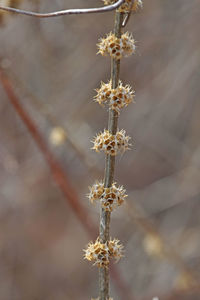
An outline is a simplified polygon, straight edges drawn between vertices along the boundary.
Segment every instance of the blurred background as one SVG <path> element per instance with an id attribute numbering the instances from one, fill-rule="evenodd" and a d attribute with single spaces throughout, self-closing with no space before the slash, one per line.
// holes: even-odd
<path id="1" fill-rule="evenodd" d="M 99 207 L 90 205 L 86 196 L 89 186 L 103 177 L 104 155 L 91 151 L 93 135 L 107 127 L 108 111 L 94 102 L 93 98 L 101 80 L 105 82 L 110 79 L 110 59 L 97 56 L 96 42 L 113 29 L 114 13 L 63 17 L 51 19 L 37 19 L 0 12 L 0 69 L 1 73 L 0 92 L 0 300 L 84 300 L 98 297 L 98 270 L 83 259 L 83 249 L 89 241 L 98 235 Z M 126 205 L 112 213 L 111 236 L 119 238 L 125 247 L 125 257 L 114 267 L 111 282 L 111 295 L 114 300 L 148 300 L 158 296 L 160 300 L 200 300 L 200 138 L 200 100 L 200 34 L 200 0 L 144 0 L 144 9 L 132 16 L 125 29 L 132 32 L 137 44 L 136 54 L 122 61 L 120 78 L 136 90 L 136 102 L 123 110 L 120 115 L 119 128 L 124 128 L 132 139 L 132 150 L 117 158 L 115 180 L 125 187 L 129 196 Z M 68 8 L 93 7 L 102 5 L 100 0 L 44 0 L 20 1 L 10 3 L 24 9 L 44 12 Z"/>

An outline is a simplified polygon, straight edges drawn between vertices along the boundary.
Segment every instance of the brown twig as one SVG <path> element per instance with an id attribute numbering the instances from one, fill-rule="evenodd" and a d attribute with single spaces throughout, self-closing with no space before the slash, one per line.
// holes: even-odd
<path id="1" fill-rule="evenodd" d="M 108 12 L 114 10 L 120 6 L 125 0 L 118 0 L 116 3 L 102 7 L 97 8 L 79 9 L 70 9 L 64 10 L 48 13 L 39 13 L 28 11 L 23 10 L 9 7 L 6 7 L 0 6 L 0 10 L 2 10 L 10 12 L 24 15 L 33 17 L 42 18 L 48 18 L 57 17 L 65 15 L 80 14 L 102 13 Z"/>
<path id="2" fill-rule="evenodd" d="M 105 300 L 109 299 L 109 268 L 99 268 L 99 300 Z M 109 235 L 110 227 L 110 212 L 106 211 L 102 206 L 100 209 L 100 240 L 105 244 L 109 239 L 110 233 Z M 106 188 L 111 186 L 113 182 L 114 177 L 115 161 L 115 156 L 106 155 L 105 168 L 105 172 L 104 185 Z M 117 88 L 119 80 L 120 60 L 112 59 L 111 64 L 111 75 L 112 89 Z M 109 112 L 108 127 L 109 132 L 114 135 L 117 131 L 118 117 L 118 113 L 110 108 Z M 116 11 L 115 16 L 114 33 L 119 39 L 121 36 L 121 31 L 123 19 L 123 13 L 117 12 Z"/>

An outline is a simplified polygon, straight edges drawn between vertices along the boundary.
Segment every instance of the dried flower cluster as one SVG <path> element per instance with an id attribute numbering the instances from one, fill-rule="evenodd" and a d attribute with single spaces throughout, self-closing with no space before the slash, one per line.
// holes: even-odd
<path id="1" fill-rule="evenodd" d="M 109 55 L 113 58 L 118 60 L 122 58 L 122 56 L 129 56 L 135 52 L 135 42 L 132 36 L 132 35 L 127 32 L 123 34 L 122 34 L 121 38 L 117 38 L 112 32 L 105 37 L 107 38 L 101 38 L 99 43 L 97 44 L 98 50 L 99 48 L 98 54 L 99 52 L 102 56 L 106 56 Z"/>
<path id="2" fill-rule="evenodd" d="M 118 261 L 123 255 L 123 247 L 120 243 L 119 245 L 119 240 L 116 239 L 110 240 L 105 243 L 101 243 L 99 238 L 97 238 L 97 239 L 94 243 L 92 242 L 89 243 L 87 249 L 83 251 L 85 252 L 84 258 L 90 261 L 94 261 L 93 265 L 95 265 L 98 267 L 108 267 L 109 263 L 109 261 L 112 257 Z"/>
<path id="3" fill-rule="evenodd" d="M 104 191 L 104 183 L 101 181 L 96 181 L 96 183 L 91 187 L 89 187 L 90 193 L 87 195 L 91 203 L 95 203 L 93 202 L 100 200 Z"/>
<path id="4" fill-rule="evenodd" d="M 112 89 L 111 84 L 111 80 L 107 83 L 101 82 L 101 87 L 98 89 L 96 89 L 97 94 L 94 99 L 98 103 L 103 106 L 107 102 L 110 108 L 111 109 L 115 111 L 119 114 L 120 113 L 120 109 L 127 106 L 132 102 L 133 102 L 134 96 L 134 92 L 130 86 L 130 85 L 123 86 L 122 82 L 120 80 L 118 86 L 116 89 Z"/>
<path id="5" fill-rule="evenodd" d="M 95 152 L 103 151 L 107 154 L 113 156 L 117 155 L 119 152 L 123 152 L 122 153 L 127 150 L 128 150 L 130 145 L 129 142 L 130 137 L 125 135 L 125 130 L 117 131 L 118 132 L 114 135 L 113 135 L 107 130 L 103 130 L 105 131 L 97 135 L 93 142 L 94 144 L 93 148 L 91 148 L 97 151 Z"/>
<path id="6" fill-rule="evenodd" d="M 137 11 L 140 7 L 141 9 L 143 5 L 142 0 L 134 0 L 136 1 L 130 0 L 125 0 L 125 1 L 118 9 L 119 12 L 123 12 L 126 13 L 132 11 Z M 115 0 L 103 0 L 103 1 L 105 5 L 109 5 L 114 3 L 117 1 Z"/>
<path id="7" fill-rule="evenodd" d="M 125 200 L 126 196 L 127 197 L 125 189 L 121 186 L 116 186 L 116 183 L 113 183 L 111 187 L 107 188 L 104 188 L 104 184 L 100 181 L 101 182 L 97 182 L 91 187 L 89 187 L 90 191 L 88 195 L 89 200 L 93 203 L 96 201 L 100 201 L 101 205 L 105 210 L 110 212 L 114 209 L 121 205 Z"/>

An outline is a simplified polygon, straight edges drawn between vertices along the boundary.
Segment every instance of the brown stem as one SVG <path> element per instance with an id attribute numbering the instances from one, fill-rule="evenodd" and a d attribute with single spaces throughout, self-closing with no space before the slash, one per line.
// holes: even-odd
<path id="1" fill-rule="evenodd" d="M 0 10 L 6 11 L 18 14 L 20 14 L 33 17 L 42 18 L 49 18 L 75 14 L 75 15 L 84 14 L 103 13 L 108 12 L 114 10 L 120 6 L 126 0 L 116 0 L 118 1 L 113 4 L 97 8 L 93 8 L 71 9 L 63 10 L 50 13 L 39 13 L 28 11 L 23 10 L 11 7 L 5 7 L 0 5 Z"/>
<path id="2" fill-rule="evenodd" d="M 109 268 L 100 268 L 99 273 L 99 300 L 109 300 Z M 103 208 L 100 208 L 100 234 L 99 234 L 101 242 L 105 243 L 105 242 L 109 240 L 110 220 L 110 212 L 106 212 Z M 115 161 L 115 156 L 106 155 L 105 166 L 105 170 L 104 187 L 111 187 L 114 177 Z M 120 60 L 112 59 L 111 62 L 111 78 L 112 88 L 116 88 L 118 86 L 119 78 L 120 64 Z M 110 109 L 109 112 L 108 127 L 109 133 L 116 134 L 118 123 L 118 115 L 115 111 Z M 121 31 L 123 19 L 123 13 L 117 12 L 116 11 L 115 16 L 114 33 L 119 39 L 121 36 Z"/>

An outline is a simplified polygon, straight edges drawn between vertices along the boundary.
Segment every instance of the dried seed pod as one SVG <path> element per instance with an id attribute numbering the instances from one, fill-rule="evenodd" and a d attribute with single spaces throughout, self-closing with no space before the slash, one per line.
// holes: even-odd
<path id="1" fill-rule="evenodd" d="M 96 183 L 91 187 L 89 187 L 90 193 L 87 195 L 91 203 L 94 203 L 94 201 L 100 200 L 104 191 L 104 185 L 102 181 L 96 181 Z"/>
<path id="2" fill-rule="evenodd" d="M 124 203 L 126 197 L 127 197 L 125 189 L 124 190 L 123 186 L 116 186 L 116 183 L 113 183 L 111 187 L 107 188 L 104 188 L 104 191 L 101 198 L 101 206 L 107 211 L 111 212 L 111 211 Z"/>
<path id="3" fill-rule="evenodd" d="M 124 257 L 123 252 L 123 245 L 119 244 L 120 241 L 117 239 L 113 239 L 108 242 L 108 245 L 110 253 L 110 257 L 112 257 L 116 259 L 116 261 L 120 261 L 119 260 L 123 255 Z"/>
<path id="4" fill-rule="evenodd" d="M 117 262 L 123 255 L 123 247 L 120 243 L 119 245 L 119 240 L 116 239 L 110 240 L 104 243 L 101 242 L 99 238 L 97 238 L 97 239 L 94 243 L 92 242 L 89 243 L 86 250 L 84 250 L 85 254 L 84 253 L 84 258 L 90 261 L 94 261 L 93 265 L 95 265 L 99 267 L 107 268 L 109 264 L 109 259 L 112 258 L 116 259 Z"/>
<path id="5" fill-rule="evenodd" d="M 129 142 L 130 137 L 125 135 L 125 130 L 117 131 L 118 132 L 114 135 L 113 135 L 107 130 L 103 130 L 105 131 L 97 135 L 93 142 L 94 144 L 93 148 L 96 152 L 103 151 L 107 154 L 110 155 L 114 156 L 121 152 L 123 153 L 124 151 L 128 150 L 130 145 Z"/>
<path id="6" fill-rule="evenodd" d="M 117 10 L 120 12 L 126 13 L 132 11 L 136 11 L 140 8 L 142 8 L 143 4 L 142 0 L 134 0 L 136 1 L 129 0 L 125 0 L 125 1 Z M 104 4 L 106 5 L 110 5 L 116 2 L 116 0 L 103 0 Z"/>
<path id="7" fill-rule="evenodd" d="M 123 34 L 122 34 L 121 38 L 122 42 L 123 55 L 126 57 L 132 55 L 135 51 L 136 47 L 135 46 L 135 40 L 133 38 L 132 34 L 131 34 L 127 32 Z"/>
<path id="8" fill-rule="evenodd" d="M 105 103 L 109 101 L 110 95 L 112 91 L 111 85 L 111 81 L 110 81 L 107 83 L 101 82 L 101 85 L 99 89 L 96 89 L 97 95 L 94 97 L 94 101 L 98 102 L 101 106 L 104 106 Z"/>
<path id="9" fill-rule="evenodd" d="M 94 261 L 94 264 L 92 265 L 95 265 L 99 267 L 107 267 L 109 264 L 109 249 L 107 243 L 101 243 L 98 237 L 97 239 L 94 243 L 92 242 L 89 243 L 86 250 L 84 250 L 85 253 L 84 258 L 90 261 Z"/>
<path id="10" fill-rule="evenodd" d="M 133 100 L 135 95 L 134 92 L 130 86 L 130 85 L 123 86 L 122 82 L 120 80 L 118 87 L 114 89 L 111 88 L 111 84 L 110 80 L 107 84 L 103 82 L 101 82 L 101 87 L 98 89 L 96 89 L 97 94 L 94 98 L 94 100 L 103 106 L 107 102 L 110 108 L 110 109 L 115 110 L 119 115 L 121 109 L 124 107 L 129 106 L 127 105 L 134 101 Z"/>
<path id="11" fill-rule="evenodd" d="M 122 58 L 122 56 L 128 56 L 134 53 L 135 51 L 135 42 L 132 36 L 132 35 L 127 32 L 123 34 L 122 34 L 121 38 L 117 38 L 112 32 L 105 37 L 107 38 L 101 38 L 99 43 L 97 44 L 98 50 L 99 48 L 98 54 L 99 52 L 102 56 L 106 56 L 109 55 L 113 58 L 118 60 Z"/>
<path id="12" fill-rule="evenodd" d="M 91 192 L 87 195 L 91 203 L 95 203 L 93 202 L 98 201 L 100 202 L 102 207 L 107 211 L 111 212 L 112 211 L 119 206 L 122 205 L 125 200 L 126 196 L 127 197 L 125 189 L 121 186 L 116 186 L 116 183 L 113 183 L 111 187 L 107 188 L 104 188 L 103 182 L 97 182 L 91 187 L 89 187 L 90 191 Z"/>

